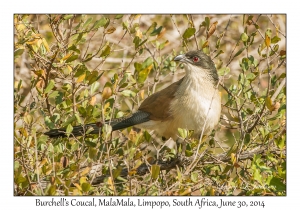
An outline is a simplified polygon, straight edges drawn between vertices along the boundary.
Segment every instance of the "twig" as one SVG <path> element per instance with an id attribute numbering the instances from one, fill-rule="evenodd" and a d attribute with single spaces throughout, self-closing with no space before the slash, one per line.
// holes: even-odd
<path id="1" fill-rule="evenodd" d="M 286 82 L 286 78 L 284 78 L 281 82 L 280 84 L 271 98 L 271 101 L 274 101 L 284 86 L 285 86 Z"/>
<path id="2" fill-rule="evenodd" d="M 199 50 L 199 46 L 196 38 L 196 34 L 195 32 L 193 36 L 196 44 L 197 50 Z M 191 21 L 193 24 L 194 29 L 195 27 L 192 14 L 190 14 L 191 20 Z"/>
<path id="3" fill-rule="evenodd" d="M 277 28 L 271 18 L 267 15 L 266 15 L 270 21 L 279 33 L 286 38 L 286 35 L 278 29 L 278 26 Z"/>

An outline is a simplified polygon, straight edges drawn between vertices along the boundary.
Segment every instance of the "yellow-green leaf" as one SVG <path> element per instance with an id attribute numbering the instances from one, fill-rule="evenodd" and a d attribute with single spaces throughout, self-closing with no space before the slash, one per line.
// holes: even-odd
<path id="1" fill-rule="evenodd" d="M 97 149 L 92 147 L 89 147 L 89 158 L 92 160 L 96 160 L 97 154 Z"/>
<path id="2" fill-rule="evenodd" d="M 186 129 L 178 128 L 179 135 L 183 138 L 185 139 L 188 135 L 188 131 Z"/>
<path id="3" fill-rule="evenodd" d="M 83 81 L 85 79 L 86 73 L 85 73 L 81 75 L 80 75 L 77 80 L 76 82 L 79 83 Z"/>
<path id="4" fill-rule="evenodd" d="M 240 38 L 241 38 L 242 41 L 245 42 L 248 40 L 248 35 L 246 33 L 242 33 Z"/>
<path id="5" fill-rule="evenodd" d="M 52 196 L 56 194 L 56 186 L 55 185 L 51 185 L 49 189 L 48 190 L 48 195 Z"/>
<path id="6" fill-rule="evenodd" d="M 16 49 L 14 52 L 14 57 L 16 57 L 22 55 L 24 51 L 24 49 Z"/>
<path id="7" fill-rule="evenodd" d="M 158 165 L 152 165 L 151 168 L 151 175 L 152 179 L 157 179 L 159 175 L 160 170 L 160 166 Z"/>
<path id="8" fill-rule="evenodd" d="M 97 80 L 96 82 L 94 82 L 91 86 L 91 92 L 92 96 L 98 89 L 99 91 L 100 84 Z"/>
<path id="9" fill-rule="evenodd" d="M 68 59 L 73 53 L 72 51 L 71 53 L 69 53 L 62 58 L 63 61 Z"/>
<path id="10" fill-rule="evenodd" d="M 273 108 L 272 101 L 270 97 L 268 96 L 266 99 L 266 104 L 267 108 L 271 111 L 274 111 L 272 110 Z"/>
<path id="11" fill-rule="evenodd" d="M 104 57 L 110 54 L 110 51 L 111 49 L 109 45 L 106 46 L 106 47 L 102 52 L 100 56 L 100 57 Z"/>
<path id="12" fill-rule="evenodd" d="M 54 84 L 55 84 L 54 80 L 50 80 L 46 88 L 45 89 L 44 93 L 46 94 L 47 93 L 54 88 Z"/>
<path id="13" fill-rule="evenodd" d="M 81 185 L 82 189 L 83 192 L 87 192 L 91 189 L 91 185 L 88 183 L 84 183 Z"/>
<path id="14" fill-rule="evenodd" d="M 49 46 L 45 38 L 44 39 L 43 37 L 42 42 L 48 53 L 50 51 Z"/>
<path id="15" fill-rule="evenodd" d="M 66 133 L 69 134 L 73 131 L 73 126 L 70 124 L 69 123 L 66 129 Z"/>
<path id="16" fill-rule="evenodd" d="M 78 55 L 73 55 L 69 57 L 66 61 L 66 63 L 72 62 L 73 61 L 77 59 L 78 57 Z"/>
<path id="17" fill-rule="evenodd" d="M 195 28 L 189 28 L 187 29 L 186 29 L 183 35 L 183 38 L 186 39 L 190 38 L 193 34 L 194 36 L 194 34 L 196 30 Z"/>

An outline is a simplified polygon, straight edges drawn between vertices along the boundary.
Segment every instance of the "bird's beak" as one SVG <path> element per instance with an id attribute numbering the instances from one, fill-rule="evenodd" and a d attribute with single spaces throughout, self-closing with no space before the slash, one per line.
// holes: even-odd
<path id="1" fill-rule="evenodd" d="M 185 55 L 181 54 L 183 55 L 179 55 L 174 58 L 174 61 L 177 61 L 184 62 L 186 58 Z"/>

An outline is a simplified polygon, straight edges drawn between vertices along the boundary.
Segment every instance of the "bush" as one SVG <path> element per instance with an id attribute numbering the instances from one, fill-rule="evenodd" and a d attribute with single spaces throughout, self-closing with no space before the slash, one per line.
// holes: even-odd
<path id="1" fill-rule="evenodd" d="M 15 44 L 15 68 L 14 113 L 15 130 L 14 137 L 14 195 L 286 195 L 286 86 L 285 15 L 73 15 L 14 15 Z M 177 66 L 173 60 L 174 56 L 187 51 L 201 49 L 213 58 L 220 77 L 219 91 L 222 96 L 222 114 L 219 125 L 210 136 L 206 136 L 202 140 L 189 138 L 191 131 L 179 130 L 179 136 L 187 142 L 185 154 L 165 147 L 153 132 L 129 128 L 111 133 L 109 126 L 104 126 L 101 135 L 89 135 L 75 138 L 71 135 L 65 138 L 51 139 L 43 134 L 50 129 L 65 127 L 68 134 L 72 131 L 73 126 L 123 117 L 135 111 L 143 99 L 155 92 L 180 79 L 184 74 L 182 65 Z M 198 157 L 191 161 L 183 162 L 190 157 Z"/>

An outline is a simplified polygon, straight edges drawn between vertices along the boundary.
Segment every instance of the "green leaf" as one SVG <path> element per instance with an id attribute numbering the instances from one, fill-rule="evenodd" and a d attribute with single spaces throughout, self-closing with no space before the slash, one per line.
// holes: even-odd
<path id="1" fill-rule="evenodd" d="M 178 132 L 180 136 L 184 139 L 188 136 L 188 130 L 180 128 L 178 128 Z"/>
<path id="2" fill-rule="evenodd" d="M 234 56 L 235 57 L 236 57 L 242 53 L 245 49 L 247 47 L 244 47 L 240 49 Z"/>
<path id="3" fill-rule="evenodd" d="M 195 34 L 196 29 L 194 28 L 190 28 L 186 29 L 183 35 L 183 38 L 186 39 L 190 38 L 191 36 Z"/>
<path id="4" fill-rule="evenodd" d="M 162 50 L 169 42 L 167 39 L 166 41 L 160 44 L 159 46 L 159 50 Z"/>
<path id="5" fill-rule="evenodd" d="M 69 123 L 66 129 L 66 133 L 69 134 L 73 131 L 73 126 L 70 124 Z"/>
<path id="6" fill-rule="evenodd" d="M 141 39 L 137 36 L 136 35 L 133 41 L 133 42 L 135 45 L 135 49 L 137 49 L 140 45 Z"/>
<path id="7" fill-rule="evenodd" d="M 99 91 L 100 85 L 100 83 L 98 81 L 94 82 L 91 86 L 91 92 L 92 96 L 98 89 Z"/>
<path id="8" fill-rule="evenodd" d="M 89 17 L 85 23 L 84 22 L 83 29 L 85 28 L 92 22 L 93 18 L 91 16 L 90 19 Z"/>
<path id="9" fill-rule="evenodd" d="M 75 118 L 76 116 L 77 121 L 79 124 L 83 124 L 83 123 L 78 113 L 75 113 Z"/>
<path id="10" fill-rule="evenodd" d="M 269 28 L 268 28 L 265 33 L 267 35 L 270 37 L 272 36 L 272 30 Z"/>
<path id="11" fill-rule="evenodd" d="M 137 82 L 142 83 L 144 83 L 148 76 L 151 69 L 146 68 L 146 69 L 143 70 L 138 73 Z"/>
<path id="12" fill-rule="evenodd" d="M 210 24 L 210 18 L 209 17 L 205 17 L 205 25 L 208 31 Z"/>
<path id="13" fill-rule="evenodd" d="M 19 91 L 21 87 L 22 83 L 22 82 L 21 78 L 18 84 L 17 90 Z"/>
<path id="14" fill-rule="evenodd" d="M 99 75 L 98 76 L 98 71 L 94 70 L 96 71 L 92 71 L 91 73 L 87 78 L 88 82 L 89 80 L 88 85 L 90 85 L 97 81 L 101 77 L 104 72 L 103 72 Z"/>
<path id="15" fill-rule="evenodd" d="M 221 76 L 227 75 L 230 71 L 230 68 L 228 67 L 224 67 L 218 70 L 218 74 Z"/>
<path id="16" fill-rule="evenodd" d="M 122 167 L 120 166 L 118 166 L 117 169 L 116 168 L 113 172 L 113 177 L 114 179 L 120 176 L 120 175 L 122 171 Z"/>
<path id="17" fill-rule="evenodd" d="M 196 172 L 192 172 L 191 175 L 191 180 L 195 183 L 199 182 L 198 181 L 198 173 Z"/>
<path id="18" fill-rule="evenodd" d="M 50 80 L 46 88 L 45 89 L 44 93 L 46 94 L 51 90 L 54 88 L 54 84 L 55 84 L 54 80 Z"/>
<path id="19" fill-rule="evenodd" d="M 73 55 L 71 56 L 64 62 L 68 63 L 73 61 L 77 59 L 78 57 L 78 55 Z"/>
<path id="20" fill-rule="evenodd" d="M 244 142 L 245 144 L 249 144 L 250 140 L 250 134 L 248 132 L 245 136 Z"/>
<path id="21" fill-rule="evenodd" d="M 138 46 L 139 47 L 143 45 L 148 39 L 146 39 L 141 42 L 140 43 Z"/>
<path id="22" fill-rule="evenodd" d="M 98 152 L 97 148 L 91 147 L 89 147 L 88 153 L 89 151 L 88 155 L 89 153 L 89 158 L 93 160 L 96 160 L 97 154 L 97 150 Z"/>
<path id="23" fill-rule="evenodd" d="M 216 58 L 221 54 L 225 53 L 224 52 L 223 50 L 220 50 L 215 57 Z"/>
<path id="24" fill-rule="evenodd" d="M 137 62 L 135 62 L 134 65 L 136 71 L 139 72 L 142 70 L 142 64 Z"/>
<path id="25" fill-rule="evenodd" d="M 94 57 L 93 54 L 90 53 L 86 55 L 82 62 L 88 62 L 89 61 Z"/>
<path id="26" fill-rule="evenodd" d="M 159 34 L 161 31 L 163 27 L 161 26 L 158 28 L 153 30 L 150 34 L 150 36 L 154 36 Z"/>
<path id="27" fill-rule="evenodd" d="M 100 56 L 101 57 L 105 57 L 110 54 L 111 49 L 109 45 L 106 46 L 106 47 L 102 52 Z"/>
<path id="28" fill-rule="evenodd" d="M 256 75 L 252 73 L 250 73 L 246 75 L 246 78 L 251 81 L 253 81 L 256 77 Z"/>
<path id="29" fill-rule="evenodd" d="M 73 51 L 79 54 L 80 54 L 80 50 L 76 48 L 76 47 L 73 43 L 68 49 L 69 51 Z"/>
<path id="30" fill-rule="evenodd" d="M 64 15 L 63 19 L 66 20 L 70 19 L 75 15 L 72 14 L 70 15 Z"/>
<path id="31" fill-rule="evenodd" d="M 87 192 L 91 189 L 91 185 L 88 183 L 82 183 L 81 187 L 83 192 Z"/>
<path id="32" fill-rule="evenodd" d="M 91 141 L 87 140 L 85 140 L 85 144 L 90 147 L 96 147 L 97 145 L 97 144 Z"/>
<path id="33" fill-rule="evenodd" d="M 274 44 L 282 40 L 280 39 L 282 38 L 277 37 L 279 36 L 275 36 L 271 39 L 271 43 Z"/>
<path id="34" fill-rule="evenodd" d="M 72 117 L 68 118 L 68 120 L 62 124 L 62 127 L 64 127 L 70 124 L 75 120 L 76 120 L 76 116 L 74 114 Z"/>
<path id="35" fill-rule="evenodd" d="M 148 57 L 142 64 L 141 68 L 143 69 L 147 68 L 153 64 L 153 60 L 152 57 Z"/>
<path id="36" fill-rule="evenodd" d="M 157 179 L 159 175 L 160 170 L 160 166 L 158 165 L 152 165 L 151 168 L 151 178 L 153 179 Z"/>
<path id="37" fill-rule="evenodd" d="M 25 49 L 18 49 L 14 51 L 14 57 L 17 57 L 23 54 L 24 50 Z"/>
<path id="38" fill-rule="evenodd" d="M 87 69 L 86 66 L 82 65 L 77 69 L 77 70 L 74 76 L 75 77 L 79 77 L 85 74 L 86 74 Z"/>
<path id="39" fill-rule="evenodd" d="M 254 171 L 253 178 L 261 183 L 262 181 L 262 176 L 260 172 L 260 170 L 256 169 L 254 169 Z"/>
<path id="40" fill-rule="evenodd" d="M 244 42 L 246 42 L 248 39 L 248 35 L 246 33 L 242 33 L 240 39 Z"/>
<path id="41" fill-rule="evenodd" d="M 126 21 L 124 22 L 122 22 L 123 30 L 125 29 L 128 30 L 128 22 Z"/>
<path id="42" fill-rule="evenodd" d="M 51 185 L 49 189 L 48 190 L 48 195 L 52 196 L 56 194 L 56 186 L 55 185 Z"/>
<path id="43" fill-rule="evenodd" d="M 149 27 L 145 33 L 146 34 L 150 32 L 151 30 L 151 32 L 156 28 L 157 24 L 156 22 L 153 22 L 150 27 Z"/>
<path id="44" fill-rule="evenodd" d="M 55 113 L 50 117 L 52 118 L 50 118 L 52 122 L 57 123 L 60 118 L 60 114 L 56 113 Z"/>
<path id="45" fill-rule="evenodd" d="M 21 175 L 19 175 L 15 180 L 16 183 L 19 184 L 27 181 L 27 179 Z"/>
<path id="46" fill-rule="evenodd" d="M 46 125 L 49 129 L 54 129 L 55 128 L 54 123 L 51 122 L 53 121 L 51 121 L 49 116 L 46 116 L 44 120 Z"/>
<path id="47" fill-rule="evenodd" d="M 276 190 L 281 191 L 285 191 L 286 189 L 286 184 L 283 183 L 279 178 L 275 177 L 273 177 L 270 182 L 270 185 L 272 185 L 276 187 Z"/>
<path id="48" fill-rule="evenodd" d="M 97 28 L 102 27 L 106 25 L 108 21 L 108 19 L 104 17 L 101 18 L 101 19 L 95 22 L 91 29 L 91 30 L 94 29 L 99 29 Z"/>
<path id="49" fill-rule="evenodd" d="M 127 97 L 135 97 L 136 95 L 136 93 L 130 90 L 125 90 L 121 92 L 121 94 Z"/>
<path id="50" fill-rule="evenodd" d="M 119 19 L 123 17 L 125 15 L 121 14 L 119 14 L 115 16 L 115 19 Z"/>
<path id="51" fill-rule="evenodd" d="M 278 148 L 283 149 L 285 145 L 286 137 L 287 136 L 283 135 L 282 136 L 275 139 L 275 142 Z"/>

